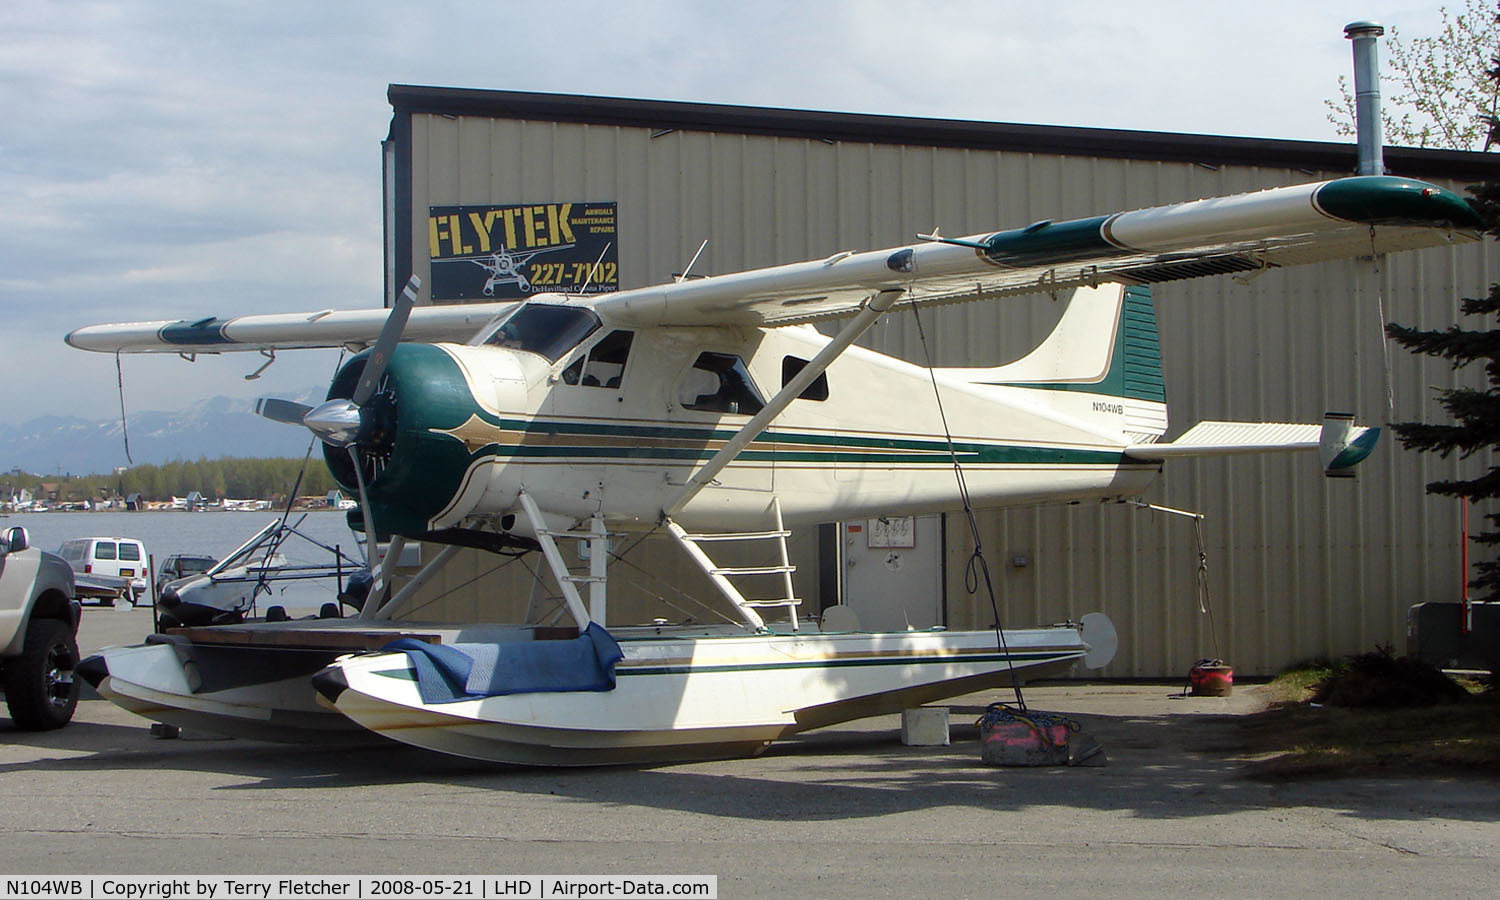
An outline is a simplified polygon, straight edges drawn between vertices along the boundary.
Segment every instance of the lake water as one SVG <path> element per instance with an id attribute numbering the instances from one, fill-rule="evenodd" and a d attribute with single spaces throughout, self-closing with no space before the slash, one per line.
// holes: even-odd
<path id="1" fill-rule="evenodd" d="M 0 528 L 25 526 L 33 546 L 55 552 L 64 541 L 76 538 L 108 536 L 138 538 L 158 564 L 172 554 L 187 553 L 224 557 L 281 514 L 268 512 L 117 512 L 14 513 L 0 517 Z M 362 556 L 342 511 L 324 510 L 294 513 L 288 521 L 300 531 L 325 544 L 339 547 L 343 553 L 357 560 Z M 273 585 L 274 599 L 261 598 L 258 603 L 262 611 L 268 603 L 285 605 L 289 612 L 313 609 L 335 599 L 336 587 L 332 579 Z M 280 548 L 289 565 L 331 564 L 333 554 L 293 535 Z"/>

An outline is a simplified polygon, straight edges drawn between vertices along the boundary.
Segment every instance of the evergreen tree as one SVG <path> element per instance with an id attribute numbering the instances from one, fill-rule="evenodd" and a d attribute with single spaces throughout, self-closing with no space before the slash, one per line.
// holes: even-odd
<path id="1" fill-rule="evenodd" d="M 1386 326 L 1387 336 L 1414 352 L 1449 360 L 1456 369 L 1483 361 L 1488 387 L 1443 389 L 1438 402 L 1453 419 L 1454 424 L 1400 423 L 1392 426 L 1397 437 L 1405 448 L 1436 453 L 1445 458 L 1456 451 L 1464 459 L 1479 451 L 1500 449 L 1500 284 L 1492 284 L 1486 297 L 1461 300 L 1462 315 L 1491 317 L 1488 330 L 1467 330 L 1456 324 L 1441 330 L 1420 330 L 1391 323 Z M 1500 465 L 1492 465 L 1485 474 L 1466 480 L 1441 480 L 1427 484 L 1427 492 L 1477 501 L 1500 497 Z M 1469 187 L 1470 203 L 1485 221 L 1487 234 L 1500 240 L 1500 182 L 1490 182 Z M 1500 599 L 1500 559 L 1476 562 L 1476 573 L 1469 585 L 1483 592 L 1482 600 Z M 1490 530 L 1472 536 L 1474 543 L 1500 546 L 1500 530 Z M 1496 146 L 1500 136 L 1500 120 L 1489 116 L 1490 146 Z M 1500 59 L 1493 59 L 1489 79 L 1500 86 Z M 1495 528 L 1500 528 L 1500 513 L 1489 513 L 1484 516 Z"/>

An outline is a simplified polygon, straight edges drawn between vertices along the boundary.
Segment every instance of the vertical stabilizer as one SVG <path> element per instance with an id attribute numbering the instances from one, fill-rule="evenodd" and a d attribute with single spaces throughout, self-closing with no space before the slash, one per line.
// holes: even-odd
<path id="1" fill-rule="evenodd" d="M 1052 392 L 1051 404 L 1093 417 L 1114 417 L 1128 437 L 1145 444 L 1155 440 L 1167 431 L 1167 408 L 1158 333 L 1150 288 L 1143 285 L 1108 284 L 1076 289 L 1055 329 L 1035 350 L 1015 362 L 995 368 L 970 370 L 964 374 L 970 382 L 1017 387 Z"/>

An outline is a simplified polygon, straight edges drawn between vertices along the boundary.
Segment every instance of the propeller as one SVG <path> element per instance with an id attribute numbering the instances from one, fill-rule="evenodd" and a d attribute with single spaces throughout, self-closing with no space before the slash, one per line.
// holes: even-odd
<path id="1" fill-rule="evenodd" d="M 402 292 L 393 305 L 367 361 L 365 368 L 351 399 L 356 406 L 363 406 L 374 392 L 396 345 L 400 340 L 416 298 L 421 282 L 418 276 L 412 275 Z"/>
<path id="2" fill-rule="evenodd" d="M 272 420 L 288 424 L 303 424 L 304 416 L 314 408 L 310 405 L 278 398 L 261 398 L 256 401 L 255 409 L 256 413 Z"/>
<path id="3" fill-rule="evenodd" d="M 378 545 L 374 519 L 369 502 L 365 463 L 361 456 L 360 439 L 369 439 L 371 431 L 377 428 L 366 414 L 366 408 L 380 386 L 393 352 L 403 333 L 421 285 L 421 279 L 413 274 L 395 302 L 367 358 L 361 375 L 350 398 L 330 399 L 314 407 L 284 399 L 266 398 L 257 402 L 256 412 L 274 421 L 305 425 L 327 446 L 348 451 L 352 460 L 366 532 L 366 566 L 373 575 L 377 563 Z M 377 472 L 378 458 L 371 458 L 371 479 Z M 375 454 L 379 448 L 368 448 Z"/>

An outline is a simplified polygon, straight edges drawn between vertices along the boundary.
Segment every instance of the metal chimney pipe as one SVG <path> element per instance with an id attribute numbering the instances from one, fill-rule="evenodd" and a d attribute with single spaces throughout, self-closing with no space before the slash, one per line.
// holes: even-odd
<path id="1" fill-rule="evenodd" d="M 1345 27 L 1345 37 L 1353 42 L 1354 73 L 1355 77 L 1357 150 L 1358 154 L 1357 175 L 1384 175 L 1381 105 L 1379 82 L 1378 38 L 1385 33 L 1384 27 L 1373 21 L 1352 22 Z"/>

